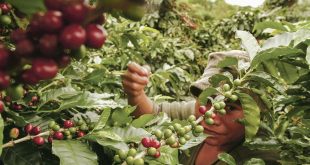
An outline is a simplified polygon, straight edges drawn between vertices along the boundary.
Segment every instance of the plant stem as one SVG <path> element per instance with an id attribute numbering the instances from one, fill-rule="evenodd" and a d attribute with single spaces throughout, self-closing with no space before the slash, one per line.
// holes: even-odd
<path id="1" fill-rule="evenodd" d="M 9 142 L 4 144 L 2 147 L 3 150 L 3 148 L 12 147 L 16 144 L 27 141 L 39 136 L 45 136 L 50 135 L 50 131 L 45 131 L 47 132 L 43 132 L 37 135 L 34 135 L 32 136 L 28 134 L 28 135 L 22 138 L 15 140 L 9 141 Z"/>

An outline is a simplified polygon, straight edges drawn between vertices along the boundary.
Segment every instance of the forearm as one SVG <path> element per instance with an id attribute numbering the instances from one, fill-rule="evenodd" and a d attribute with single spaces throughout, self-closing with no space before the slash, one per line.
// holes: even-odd
<path id="1" fill-rule="evenodd" d="M 152 114 L 153 112 L 153 103 L 143 92 L 143 94 L 136 96 L 128 96 L 128 104 L 132 105 L 133 106 L 137 106 L 137 108 L 133 114 L 134 116 L 138 117 L 144 114 Z"/>

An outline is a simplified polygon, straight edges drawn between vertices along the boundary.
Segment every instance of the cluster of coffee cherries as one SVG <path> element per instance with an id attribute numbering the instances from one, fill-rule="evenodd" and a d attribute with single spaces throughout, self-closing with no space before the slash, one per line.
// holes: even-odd
<path id="1" fill-rule="evenodd" d="M 144 165 L 144 159 L 142 158 L 135 158 L 137 155 L 137 150 L 135 148 L 131 148 L 127 151 L 123 150 L 118 150 L 117 154 L 114 157 L 114 162 L 119 164 L 123 162 L 126 162 L 127 165 Z"/>
<path id="2" fill-rule="evenodd" d="M 0 27 L 6 26 L 10 25 L 12 21 L 10 16 L 8 15 L 11 10 L 12 6 L 11 8 L 11 5 L 5 2 L 1 3 L 0 4 Z"/>
<path id="3" fill-rule="evenodd" d="M 215 124 L 214 123 L 214 119 L 216 115 L 215 113 L 219 113 L 220 115 L 224 115 L 227 113 L 225 109 L 226 106 L 225 101 L 225 100 L 234 102 L 238 100 L 238 96 L 234 94 L 233 95 L 234 89 L 235 87 L 240 86 L 242 82 L 241 81 L 240 79 L 235 79 L 233 83 L 233 88 L 228 84 L 224 84 L 221 89 L 222 89 L 222 93 L 224 97 L 222 100 L 212 102 L 212 106 L 211 106 L 208 111 L 208 107 L 204 105 L 199 107 L 199 112 L 204 115 L 204 119 L 206 124 L 211 125 Z"/>
<path id="4" fill-rule="evenodd" d="M 26 84 L 35 84 L 42 80 L 51 79 L 55 77 L 60 67 L 64 67 L 70 63 L 72 57 L 80 58 L 86 55 L 86 47 L 98 49 L 102 47 L 106 40 L 107 34 L 101 25 L 104 23 L 104 17 L 102 14 L 92 19 L 88 18 L 96 16 L 91 14 L 96 9 L 85 4 L 83 0 L 68 0 L 64 1 L 44 0 L 45 4 L 48 10 L 43 13 L 41 12 L 34 14 L 27 28 L 28 29 L 15 29 L 10 35 L 11 40 L 15 45 L 15 50 L 11 51 L 2 44 L 0 46 L 0 89 L 7 88 L 10 84 L 10 79 L 13 78 L 17 83 L 21 81 Z"/>

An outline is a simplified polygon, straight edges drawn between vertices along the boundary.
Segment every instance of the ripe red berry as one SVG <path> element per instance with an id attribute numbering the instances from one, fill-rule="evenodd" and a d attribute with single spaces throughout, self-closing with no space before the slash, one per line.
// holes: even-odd
<path id="1" fill-rule="evenodd" d="M 44 80 L 54 78 L 56 75 L 58 71 L 58 67 L 56 63 L 53 59 L 41 58 L 37 58 L 33 60 L 32 67 L 31 69 L 37 78 Z"/>
<path id="2" fill-rule="evenodd" d="M 39 101 L 39 97 L 37 96 L 32 96 L 31 101 L 32 102 L 38 102 Z"/>
<path id="3" fill-rule="evenodd" d="M 5 108 L 4 109 L 4 104 L 1 100 L 0 102 L 0 113 L 2 113 L 3 112 Z"/>
<path id="4" fill-rule="evenodd" d="M 54 139 L 61 140 L 65 137 L 64 136 L 62 132 L 60 132 L 58 131 L 54 133 L 53 136 Z"/>
<path id="5" fill-rule="evenodd" d="M 157 151 L 155 155 L 154 156 L 155 158 L 159 158 L 161 156 L 160 151 Z"/>
<path id="6" fill-rule="evenodd" d="M 29 125 L 28 123 L 25 127 L 24 125 L 24 132 L 28 134 L 30 134 L 32 132 L 33 126 L 33 125 L 29 123 Z"/>
<path id="7" fill-rule="evenodd" d="M 8 50 L 4 48 L 0 48 L 0 68 L 3 68 L 7 66 L 7 64 L 9 57 L 9 51 Z"/>
<path id="8" fill-rule="evenodd" d="M 63 9 L 64 17 L 66 20 L 72 23 L 81 23 L 85 18 L 87 13 L 87 9 L 85 5 L 82 3 L 73 3 L 75 4 L 68 5 Z"/>
<path id="9" fill-rule="evenodd" d="M 3 89 L 7 88 L 10 84 L 10 77 L 7 73 L 0 71 L 0 90 Z"/>
<path id="10" fill-rule="evenodd" d="M 44 144 L 45 142 L 43 137 L 38 136 L 33 138 L 33 142 L 37 145 L 39 145 L 39 146 Z"/>
<path id="11" fill-rule="evenodd" d="M 33 85 L 39 82 L 39 78 L 37 78 L 33 71 L 30 69 L 28 69 L 24 71 L 23 72 L 21 76 L 23 82 L 27 84 Z"/>
<path id="12" fill-rule="evenodd" d="M 48 142 L 51 143 L 52 143 L 53 139 L 53 137 L 51 136 L 48 137 Z"/>
<path id="13" fill-rule="evenodd" d="M 44 3 L 47 8 L 47 9 L 52 10 L 62 10 L 63 6 L 63 0 L 45 0 Z"/>
<path id="14" fill-rule="evenodd" d="M 74 125 L 73 121 L 69 120 L 64 121 L 64 125 L 63 123 L 64 128 L 70 128 L 74 126 Z"/>
<path id="15" fill-rule="evenodd" d="M 78 49 L 81 45 L 85 43 L 86 39 L 86 33 L 82 26 L 75 24 L 73 24 L 66 27 L 65 27 L 61 33 L 60 37 L 60 41 L 62 44 L 64 48 L 73 49 Z"/>
<path id="16" fill-rule="evenodd" d="M 94 48 L 101 48 L 104 43 L 105 43 L 107 35 L 106 34 L 105 30 L 99 25 L 93 24 L 91 24 L 86 27 L 86 34 L 87 38 L 86 43 L 89 47 Z"/>
<path id="17" fill-rule="evenodd" d="M 6 103 L 10 103 L 12 100 L 10 96 L 6 96 L 5 95 L 4 100 Z"/>
<path id="18" fill-rule="evenodd" d="M 150 147 L 153 147 L 157 149 L 160 148 L 161 145 L 159 141 L 155 139 L 151 139 L 150 142 Z"/>
<path id="19" fill-rule="evenodd" d="M 39 41 L 39 47 L 40 51 L 43 55 L 50 56 L 56 56 L 58 44 L 58 40 L 56 35 L 52 34 L 46 34 L 42 36 Z"/>
<path id="20" fill-rule="evenodd" d="M 15 103 L 13 104 L 12 105 L 12 109 L 18 111 L 22 110 L 23 109 L 22 105 Z"/>
<path id="21" fill-rule="evenodd" d="M 148 137 L 144 137 L 141 141 L 142 145 L 147 148 L 151 147 L 151 139 Z"/>
<path id="22" fill-rule="evenodd" d="M 26 30 L 29 35 L 33 37 L 33 36 L 37 36 L 41 34 L 42 32 L 42 27 L 41 25 L 43 24 L 41 24 L 44 13 L 40 12 L 39 12 L 35 14 L 34 14 L 32 18 L 28 27 L 27 26 L 27 30 Z"/>
<path id="23" fill-rule="evenodd" d="M 11 42 L 17 43 L 19 41 L 23 40 L 27 38 L 26 31 L 20 28 L 18 29 L 17 29 L 11 32 L 10 37 L 10 39 L 13 41 Z"/>
<path id="24" fill-rule="evenodd" d="M 10 12 L 11 8 L 10 4 L 6 3 L 0 3 L 0 8 L 3 14 L 6 14 Z"/>
<path id="25" fill-rule="evenodd" d="M 205 114 L 207 110 L 206 106 L 201 106 L 199 107 L 199 111 L 201 114 Z"/>
<path id="26" fill-rule="evenodd" d="M 57 62 L 59 66 L 59 67 L 63 68 L 67 66 L 71 63 L 71 57 L 68 55 L 63 55 L 59 58 L 58 58 Z"/>
<path id="27" fill-rule="evenodd" d="M 81 137 L 85 136 L 85 133 L 82 131 L 78 131 L 77 133 L 77 137 Z"/>
<path id="28" fill-rule="evenodd" d="M 23 57 L 31 55 L 34 51 L 34 47 L 33 43 L 29 40 L 27 39 L 23 39 L 25 40 L 22 40 L 18 42 L 17 41 L 15 53 L 19 56 L 22 56 Z"/>
<path id="29" fill-rule="evenodd" d="M 32 135 L 37 135 L 41 133 L 41 128 L 39 126 L 35 126 L 35 128 L 34 126 L 31 132 Z"/>
<path id="30" fill-rule="evenodd" d="M 63 24 L 62 17 L 62 13 L 59 11 L 50 10 L 46 12 L 41 19 L 40 23 L 41 21 L 42 30 L 46 32 L 56 32 L 60 30 L 62 28 Z"/>

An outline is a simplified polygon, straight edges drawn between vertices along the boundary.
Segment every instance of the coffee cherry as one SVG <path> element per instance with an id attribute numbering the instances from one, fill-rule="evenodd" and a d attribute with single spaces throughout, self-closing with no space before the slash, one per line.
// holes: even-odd
<path id="1" fill-rule="evenodd" d="M 11 9 L 11 5 L 7 3 L 3 2 L 5 3 L 0 3 L 0 10 L 1 10 L 3 14 L 5 14 L 9 13 Z"/>
<path id="2" fill-rule="evenodd" d="M 148 147 L 147 153 L 148 155 L 153 156 L 155 155 L 157 151 L 156 148 L 152 147 L 150 147 L 149 149 Z"/>
<path id="3" fill-rule="evenodd" d="M 23 98 L 24 94 L 24 89 L 22 85 L 13 85 L 9 87 L 8 87 L 6 91 L 6 94 L 10 96 L 12 100 L 14 100 L 15 101 L 20 99 Z"/>
<path id="4" fill-rule="evenodd" d="M 189 125 L 183 127 L 185 130 L 185 134 L 191 131 L 192 127 Z"/>
<path id="5" fill-rule="evenodd" d="M 27 38 L 26 31 L 20 28 L 18 29 L 17 29 L 11 32 L 10 37 L 11 41 L 15 43 L 16 43 Z"/>
<path id="6" fill-rule="evenodd" d="M 84 125 L 80 126 L 80 130 L 84 131 L 88 131 L 89 128 L 88 127 L 86 124 L 82 124 Z"/>
<path id="7" fill-rule="evenodd" d="M 60 126 L 56 124 L 52 127 L 53 132 L 54 131 L 59 131 L 60 130 Z"/>
<path id="8" fill-rule="evenodd" d="M 4 109 L 4 104 L 1 100 L 0 102 L 0 113 L 2 113 L 3 112 L 5 108 Z"/>
<path id="9" fill-rule="evenodd" d="M 51 57 L 56 56 L 57 52 L 58 44 L 58 39 L 56 35 L 52 34 L 46 34 L 42 36 L 39 41 L 39 47 L 40 51 L 43 55 Z"/>
<path id="10" fill-rule="evenodd" d="M 27 84 L 33 85 L 38 83 L 39 82 L 39 78 L 34 75 L 32 70 L 31 69 L 28 69 L 24 70 L 21 76 L 22 81 Z"/>
<path id="11" fill-rule="evenodd" d="M 81 45 L 80 48 L 76 49 L 72 51 L 73 57 L 78 60 L 82 59 L 86 56 L 87 50 L 85 45 Z"/>
<path id="12" fill-rule="evenodd" d="M 40 79 L 45 80 L 50 79 L 55 77 L 58 71 L 58 67 L 56 63 L 53 59 L 41 58 L 37 58 L 33 60 L 32 67 L 31 69 L 36 76 L 37 77 Z"/>
<path id="13" fill-rule="evenodd" d="M 225 109 L 221 109 L 218 111 L 221 115 L 225 115 L 226 114 L 226 110 Z"/>
<path id="14" fill-rule="evenodd" d="M 218 103 L 214 103 L 213 105 L 216 110 L 217 110 L 221 109 L 221 105 Z"/>
<path id="15" fill-rule="evenodd" d="M 35 144 L 40 146 L 44 144 L 45 142 L 43 137 L 37 136 L 38 137 L 34 137 L 33 140 L 33 141 Z"/>
<path id="16" fill-rule="evenodd" d="M 63 68 L 67 66 L 71 63 L 71 57 L 68 55 L 62 55 L 57 61 L 59 67 L 62 68 Z"/>
<path id="17" fill-rule="evenodd" d="M 51 143 L 53 142 L 53 137 L 51 136 L 48 137 L 48 142 Z"/>
<path id="18" fill-rule="evenodd" d="M 178 123 L 175 123 L 173 124 L 174 130 L 177 130 L 181 128 L 182 126 L 182 125 Z"/>
<path id="19" fill-rule="evenodd" d="M 175 143 L 176 141 L 175 137 L 174 136 L 170 136 L 170 137 L 166 139 L 166 143 L 169 145 L 171 145 Z"/>
<path id="20" fill-rule="evenodd" d="M 240 86 L 242 82 L 241 81 L 240 79 L 235 79 L 233 83 L 234 83 L 235 86 Z"/>
<path id="21" fill-rule="evenodd" d="M 58 11 L 62 10 L 64 4 L 62 3 L 65 1 L 61 0 L 44 0 L 44 3 L 47 8 L 47 9 L 52 10 L 60 10 Z"/>
<path id="22" fill-rule="evenodd" d="M 69 128 L 70 133 L 72 134 L 76 133 L 77 129 L 74 127 L 70 127 L 72 128 Z"/>
<path id="23" fill-rule="evenodd" d="M 195 132 L 197 133 L 201 133 L 205 130 L 204 129 L 201 125 L 197 125 L 194 129 Z"/>
<path id="24" fill-rule="evenodd" d="M 230 98 L 232 96 L 232 92 L 230 91 L 226 92 L 225 91 L 224 95 L 226 98 Z"/>
<path id="25" fill-rule="evenodd" d="M 230 85 L 228 84 L 224 84 L 223 87 L 224 92 L 225 91 L 229 91 L 230 89 Z"/>
<path id="26" fill-rule="evenodd" d="M 64 48 L 71 49 L 77 49 L 82 46 L 81 45 L 85 43 L 86 39 L 86 33 L 82 26 L 76 24 L 72 24 L 64 28 L 60 35 L 60 41 L 62 44 Z"/>
<path id="27" fill-rule="evenodd" d="M 39 97 L 37 96 L 32 96 L 31 101 L 32 102 L 38 102 L 39 101 Z"/>
<path id="28" fill-rule="evenodd" d="M 211 125 L 215 124 L 214 123 L 214 120 L 211 118 L 206 118 L 205 120 L 206 124 Z"/>
<path id="29" fill-rule="evenodd" d="M 173 148 L 178 148 L 179 147 L 179 143 L 177 141 L 173 144 L 170 144 L 170 147 Z"/>
<path id="30" fill-rule="evenodd" d="M 128 152 L 128 156 L 134 156 L 132 157 L 136 156 L 137 152 L 137 150 L 133 148 L 130 148 Z"/>
<path id="31" fill-rule="evenodd" d="M 72 134 L 71 133 L 69 130 L 64 130 L 63 134 L 64 132 L 64 135 L 68 136 Z"/>
<path id="32" fill-rule="evenodd" d="M 190 115 L 188 119 L 189 122 L 197 120 L 196 119 L 196 117 L 194 115 Z"/>
<path id="33" fill-rule="evenodd" d="M 85 136 L 85 133 L 82 131 L 78 131 L 77 133 L 77 137 L 81 137 Z"/>
<path id="34" fill-rule="evenodd" d="M 7 63 L 9 59 L 9 51 L 5 48 L 0 48 L 0 68 L 5 68 L 3 67 L 7 66 Z"/>
<path id="35" fill-rule="evenodd" d="M 64 128 L 70 128 L 74 126 L 74 125 L 73 121 L 69 120 L 64 121 L 64 125 L 63 123 Z"/>
<path id="36" fill-rule="evenodd" d="M 160 130 L 155 130 L 153 134 L 159 139 L 161 139 L 163 135 L 162 131 Z"/>
<path id="37" fill-rule="evenodd" d="M 209 112 L 206 112 L 204 116 L 208 118 L 210 118 L 214 113 L 211 111 L 207 111 Z"/>
<path id="38" fill-rule="evenodd" d="M 99 25 L 93 24 L 89 24 L 86 28 L 87 39 L 86 40 L 86 45 L 92 48 L 98 48 L 96 49 L 103 47 L 101 46 L 105 43 L 107 36 L 105 30 Z"/>
<path id="39" fill-rule="evenodd" d="M 185 135 L 186 131 L 184 127 L 183 129 L 181 126 L 181 128 L 177 130 L 177 134 L 180 136 L 181 136 Z"/>
<path id="40" fill-rule="evenodd" d="M 19 129 L 17 128 L 12 128 L 10 131 L 10 137 L 14 139 L 18 137 L 19 135 Z"/>
<path id="41" fill-rule="evenodd" d="M 115 155 L 114 157 L 114 161 L 117 163 L 121 163 L 122 161 L 119 155 Z"/>
<path id="42" fill-rule="evenodd" d="M 81 23 L 83 22 L 85 18 L 87 13 L 87 9 L 85 5 L 82 3 L 77 3 L 67 6 L 63 9 L 64 17 L 68 22 L 75 23 Z"/>
<path id="43" fill-rule="evenodd" d="M 185 137 L 180 137 L 179 139 L 179 143 L 182 145 L 186 144 L 187 140 L 186 141 Z"/>
<path id="44" fill-rule="evenodd" d="M 28 26 L 26 31 L 29 36 L 39 36 L 42 32 L 42 28 L 41 24 L 42 25 L 41 21 L 43 17 L 44 13 L 40 12 L 39 12 L 35 14 L 34 14 L 31 21 L 30 22 L 29 26 Z"/>
<path id="45" fill-rule="evenodd" d="M 118 154 L 122 160 L 125 160 L 127 156 L 127 151 L 123 150 L 120 150 L 119 149 Z"/>
<path id="46" fill-rule="evenodd" d="M 83 120 L 78 120 L 76 123 L 77 126 L 81 126 L 81 125 L 85 124 Z"/>
<path id="47" fill-rule="evenodd" d="M 41 133 L 41 128 L 39 126 L 35 126 L 35 128 L 34 126 L 31 132 L 32 135 L 37 135 Z"/>
<path id="48" fill-rule="evenodd" d="M 168 128 L 169 129 L 172 131 L 176 130 L 175 129 L 173 125 L 169 125 Z"/>
<path id="49" fill-rule="evenodd" d="M 61 140 L 65 137 L 64 136 L 62 132 L 56 131 L 58 132 L 54 132 L 53 137 L 54 139 Z"/>
<path id="50" fill-rule="evenodd" d="M 148 137 L 144 137 L 141 141 L 142 145 L 147 148 L 151 147 L 150 146 L 151 139 Z"/>
<path id="51" fill-rule="evenodd" d="M 6 15 L 2 15 L 1 17 L 0 15 L 0 25 L 5 26 L 7 26 L 11 24 L 12 22 L 11 18 L 10 17 Z"/>
<path id="52" fill-rule="evenodd" d="M 10 77 L 7 73 L 0 71 L 0 90 L 3 89 L 7 88 L 8 86 L 9 88 L 10 82 Z"/>
<path id="53" fill-rule="evenodd" d="M 238 100 L 238 96 L 237 95 L 233 95 L 229 98 L 233 101 L 237 101 Z"/>
<path id="54" fill-rule="evenodd" d="M 129 165 L 133 165 L 134 161 L 134 157 L 130 156 L 129 155 L 126 159 L 126 163 Z"/>
<path id="55" fill-rule="evenodd" d="M 221 101 L 223 102 L 219 102 L 221 108 L 225 108 L 226 106 L 225 102 Z"/>
<path id="56" fill-rule="evenodd" d="M 191 136 L 189 135 L 184 135 L 184 137 L 186 140 L 190 140 L 191 138 Z"/>
<path id="57" fill-rule="evenodd" d="M 160 151 L 157 151 L 155 154 L 154 156 L 153 154 L 154 158 L 159 158 L 161 156 Z"/>
<path id="58" fill-rule="evenodd" d="M 148 146 L 153 147 L 157 149 L 160 148 L 161 144 L 158 140 L 154 139 L 151 139 L 150 141 L 150 145 Z"/>
<path id="59" fill-rule="evenodd" d="M 136 159 L 134 161 L 134 165 L 144 165 L 144 160 L 141 158 Z"/>
<path id="60" fill-rule="evenodd" d="M 13 103 L 15 104 L 11 105 L 13 107 L 10 107 L 14 110 L 19 111 L 23 109 L 22 105 L 21 104 Z"/>
<path id="61" fill-rule="evenodd" d="M 27 39 L 23 39 L 25 40 L 18 41 L 16 45 L 15 53 L 19 56 L 24 57 L 29 56 L 33 53 L 35 48 L 34 47 L 33 43 L 29 40 Z"/>
<path id="62" fill-rule="evenodd" d="M 33 126 L 33 125 L 29 123 L 30 124 L 25 125 L 24 127 L 24 131 L 26 134 L 30 134 L 32 132 Z"/>
<path id="63" fill-rule="evenodd" d="M 40 20 L 41 24 L 42 30 L 46 32 L 57 32 L 62 28 L 63 24 L 62 17 L 63 17 L 61 12 L 59 11 L 50 10 L 46 12 Z"/>
<path id="64" fill-rule="evenodd" d="M 167 138 L 171 137 L 173 133 L 170 129 L 166 129 L 164 132 L 164 137 Z"/>
<path id="65" fill-rule="evenodd" d="M 206 106 L 201 106 L 199 107 L 199 111 L 201 114 L 205 114 L 205 113 L 207 110 Z"/>

